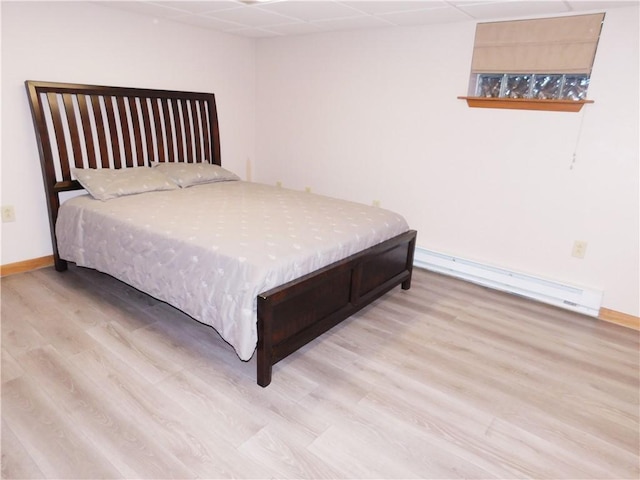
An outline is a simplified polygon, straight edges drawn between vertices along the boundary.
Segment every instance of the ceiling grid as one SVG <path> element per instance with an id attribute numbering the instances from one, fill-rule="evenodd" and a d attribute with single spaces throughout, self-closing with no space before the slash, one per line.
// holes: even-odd
<path id="1" fill-rule="evenodd" d="M 503 19 L 573 14 L 596 10 L 637 5 L 639 0 L 409 0 L 218 0 L 196 1 L 190 0 L 140 1 L 99 1 L 93 2 L 112 8 L 123 9 L 158 19 L 164 19 L 222 32 L 257 38 L 307 34 L 332 31 L 399 26 L 411 26 L 469 21 L 493 21 Z"/>

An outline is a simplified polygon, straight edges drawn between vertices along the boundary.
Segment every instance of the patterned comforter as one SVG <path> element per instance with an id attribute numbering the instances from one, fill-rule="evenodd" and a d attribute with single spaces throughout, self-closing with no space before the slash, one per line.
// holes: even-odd
<path id="1" fill-rule="evenodd" d="M 60 208 L 56 229 L 60 258 L 107 273 L 145 292 L 178 308 L 198 320 L 215 328 L 234 348 L 240 359 L 249 361 L 257 345 L 256 311 L 258 294 L 280 285 L 407 231 L 408 225 L 403 217 L 387 210 L 313 194 L 241 181 L 231 181 L 200 185 L 177 190 L 144 193 L 100 201 L 84 195 L 67 200 Z"/>

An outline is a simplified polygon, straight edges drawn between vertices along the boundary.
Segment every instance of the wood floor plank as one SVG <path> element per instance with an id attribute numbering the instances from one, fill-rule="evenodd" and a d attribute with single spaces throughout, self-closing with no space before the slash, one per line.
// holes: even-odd
<path id="1" fill-rule="evenodd" d="M 88 438 L 84 429 L 79 430 L 67 413 L 45 394 L 38 382 L 24 376 L 5 383 L 2 387 L 2 418 L 14 433 L 14 437 L 20 441 L 30 458 L 14 458 L 14 470 L 20 469 L 31 470 L 31 460 L 35 463 L 40 471 L 48 478 L 117 478 L 123 475 L 109 460 L 100 447 Z M 5 444 L 12 439 L 3 437 L 3 453 Z M 11 449 L 17 455 L 18 450 L 15 444 Z"/>
<path id="2" fill-rule="evenodd" d="M 381 448 L 381 443 L 371 440 L 376 434 L 375 430 L 368 430 L 369 436 L 361 434 L 352 427 L 347 428 L 340 426 L 334 426 L 317 440 L 309 449 L 317 456 L 341 471 L 343 478 L 376 478 L 397 479 L 422 478 L 413 472 L 411 466 L 405 464 L 405 458 L 395 452 L 389 452 L 387 448 Z M 434 470 L 437 477 L 442 476 Z"/>
<path id="3" fill-rule="evenodd" d="M 114 321 L 129 330 L 135 330 L 156 321 L 152 316 L 144 315 L 143 310 L 126 302 L 109 292 L 95 288 L 94 284 L 77 275 L 66 275 L 67 271 L 60 273 L 50 269 L 41 269 L 33 273 L 37 288 L 43 294 L 49 296 L 61 305 L 65 305 L 65 314 L 70 315 L 73 321 L 87 329 L 92 327 L 104 325 L 110 322 Z"/>
<path id="4" fill-rule="evenodd" d="M 266 390 L 255 384 L 255 358 L 244 363 L 213 329 L 159 301 L 98 272 L 71 265 L 63 274 L 48 268 L 2 278 L 2 478 L 434 478 L 637 479 L 640 475 L 640 335 L 637 331 L 419 269 L 415 270 L 410 291 L 394 290 L 274 366 L 274 380 Z"/>
<path id="5" fill-rule="evenodd" d="M 309 446 L 310 450 L 320 457 L 329 462 L 334 455 L 339 459 L 340 465 L 346 476 L 354 474 L 377 478 L 490 478 L 494 476 L 467 458 L 457 455 L 439 435 L 433 436 L 424 429 L 411 429 L 396 416 L 381 415 L 381 411 L 377 409 L 368 409 L 369 394 L 356 404 L 356 409 L 332 393 L 329 387 L 321 386 L 303 402 L 306 407 L 331 422 L 332 427 Z M 402 465 L 401 470 L 392 467 Z M 371 455 L 376 456 L 373 461 Z M 338 456 L 336 450 L 340 450 Z"/>
<path id="6" fill-rule="evenodd" d="M 4 383 L 20 376 L 24 373 L 24 371 L 18 362 L 14 358 L 7 350 L 3 348 L 1 355 L 1 383 Z"/>
<path id="7" fill-rule="evenodd" d="M 21 321 L 29 324 L 50 344 L 54 346 L 61 352 L 72 355 L 81 351 L 92 348 L 94 344 L 85 331 L 86 322 L 78 321 L 78 312 L 71 306 L 60 302 L 40 289 L 28 287 L 30 283 L 22 281 L 25 277 L 21 274 L 10 278 L 6 285 L 3 282 L 3 293 L 7 295 L 8 305 L 5 305 L 4 315 L 20 317 Z"/>
<path id="8" fill-rule="evenodd" d="M 274 477 L 296 479 L 302 478 L 325 479 L 342 478 L 346 476 L 346 472 L 340 469 L 336 464 L 335 457 L 326 461 L 316 455 L 305 447 L 290 441 L 290 436 L 272 425 L 269 425 L 262 429 L 245 443 L 239 447 L 239 451 L 245 454 L 263 465 L 268 466 L 270 470 L 274 472 Z"/>
<path id="9" fill-rule="evenodd" d="M 21 359 L 27 373 L 40 379 L 39 387 L 56 400 L 74 422 L 83 426 L 83 432 L 117 468 L 124 476 L 144 478 L 193 478 L 193 473 L 154 438 L 153 434 L 144 424 L 136 422 L 136 418 L 117 404 L 111 403 L 98 384 L 90 379 L 85 372 L 76 368 L 49 346 L 33 350 L 23 355 Z"/>
<path id="10" fill-rule="evenodd" d="M 418 345 L 433 345 L 438 348 L 447 348 L 455 342 L 461 345 L 465 344 L 465 349 L 456 352 L 457 358 L 488 369 L 493 369 L 502 376 L 511 377 L 519 382 L 520 386 L 538 390 L 541 385 L 545 385 L 545 391 L 549 394 L 562 393 L 566 399 L 573 398 L 576 409 L 583 410 L 589 406 L 597 408 L 599 404 L 607 407 L 601 413 L 617 419 L 622 426 L 638 420 L 638 412 L 635 405 L 639 386 L 633 367 L 621 365 L 617 372 L 599 371 L 595 374 L 590 371 L 594 369 L 586 362 L 573 362 L 574 350 L 570 345 L 563 345 L 562 352 L 564 356 L 560 357 L 551 352 L 536 350 L 531 351 L 516 335 L 511 333 L 506 337 L 494 328 L 479 330 L 466 322 L 463 330 L 474 334 L 464 337 L 462 329 L 450 323 L 438 326 L 436 337 L 431 333 L 424 336 L 425 330 L 417 328 L 410 332 L 409 342 L 414 342 Z M 567 377 L 575 387 L 573 392 L 566 388 Z M 464 317 L 459 317 L 457 321 L 465 321 Z M 624 401 L 625 397 L 631 401 Z"/>
<path id="11" fill-rule="evenodd" d="M 180 370 L 182 367 L 176 364 L 170 363 L 146 346 L 144 342 L 139 340 L 134 337 L 133 332 L 128 331 L 116 322 L 111 322 L 105 325 L 89 329 L 87 333 L 101 346 L 128 363 L 131 368 L 153 383 L 157 382 Z"/>
<path id="12" fill-rule="evenodd" d="M 563 422 L 603 438 L 617 446 L 635 451 L 638 438 L 632 423 L 618 425 L 617 429 L 611 429 L 609 421 L 601 415 L 594 415 L 590 412 L 581 411 L 566 401 L 567 395 L 571 394 L 572 390 L 551 390 L 546 383 L 537 384 L 530 381 L 524 375 L 508 377 L 508 370 L 495 367 L 495 360 L 487 356 L 473 355 L 458 346 L 451 348 L 450 342 L 435 338 L 424 349 L 422 345 L 405 344 L 404 354 L 399 349 L 390 351 L 394 356 L 388 355 L 385 360 L 395 365 L 403 365 L 410 368 L 412 372 L 419 372 L 425 365 L 434 366 L 441 365 L 440 369 L 445 372 L 445 378 L 455 383 L 460 390 L 467 387 L 478 395 L 477 400 L 492 404 L 508 406 L 516 404 L 531 410 L 542 411 L 561 418 Z M 433 370 L 437 367 L 427 367 Z M 579 393 L 584 393 L 582 388 Z"/>
<path id="13" fill-rule="evenodd" d="M 101 385 L 106 400 L 117 405 L 139 424 L 144 425 L 147 432 L 200 478 L 231 478 L 241 473 L 244 477 L 259 478 L 265 471 L 260 466 L 245 458 L 240 462 L 238 453 L 221 431 L 219 423 L 212 420 L 208 410 L 188 409 L 189 405 L 175 399 L 176 390 L 170 390 L 170 396 L 165 395 L 163 391 L 129 368 L 127 364 L 106 352 L 91 351 L 83 353 L 71 359 L 75 366 L 80 369 Z"/>
<path id="14" fill-rule="evenodd" d="M 0 448 L 2 454 L 1 467 L 2 478 L 11 479 L 18 479 L 22 478 L 39 479 L 45 478 L 45 476 L 33 460 L 27 450 L 13 432 L 4 419 L 2 421 L 0 437 L 2 438 Z"/>
<path id="15" fill-rule="evenodd" d="M 15 357 L 33 348 L 37 348 L 49 343 L 48 339 L 42 335 L 24 318 L 31 315 L 31 311 L 17 298 L 12 295 L 9 289 L 4 286 L 5 279 L 3 277 L 2 281 L 1 298 L 2 314 L 1 318 L 2 326 L 2 348 Z"/>
<path id="16" fill-rule="evenodd" d="M 179 392 L 184 407 L 189 410 L 202 412 L 202 420 L 214 426 L 218 433 L 227 442 L 235 447 L 241 444 L 265 426 L 258 416 L 252 415 L 250 411 L 236 404 L 233 399 L 226 396 L 224 392 L 219 391 L 188 372 L 182 371 L 167 378 L 157 386 L 158 390 L 167 394 L 174 392 Z"/>

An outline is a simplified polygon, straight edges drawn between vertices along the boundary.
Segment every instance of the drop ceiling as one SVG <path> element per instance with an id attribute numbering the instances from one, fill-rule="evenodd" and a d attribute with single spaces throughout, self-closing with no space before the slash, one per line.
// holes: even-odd
<path id="1" fill-rule="evenodd" d="M 158 21 L 168 20 L 242 36 L 259 38 L 306 34 L 333 31 L 399 26 L 410 26 L 468 21 L 481 21 L 576 13 L 637 5 L 640 0 L 619 1 L 615 0 L 388 0 L 214 0 L 203 1 L 182 0 L 165 1 L 100 1 L 94 2 L 105 6 L 142 14 Z"/>

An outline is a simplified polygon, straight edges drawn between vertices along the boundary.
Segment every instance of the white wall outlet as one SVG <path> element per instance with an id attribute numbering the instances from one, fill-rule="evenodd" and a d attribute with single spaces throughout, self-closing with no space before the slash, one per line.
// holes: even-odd
<path id="1" fill-rule="evenodd" d="M 4 223 L 11 222 L 15 222 L 16 218 L 15 217 L 15 211 L 13 206 L 11 205 L 4 205 L 1 207 L 2 215 L 2 222 Z"/>
<path id="2" fill-rule="evenodd" d="M 582 259 L 585 257 L 587 246 L 587 242 L 585 241 L 576 240 L 574 243 L 572 251 L 572 256 L 576 258 Z"/>

